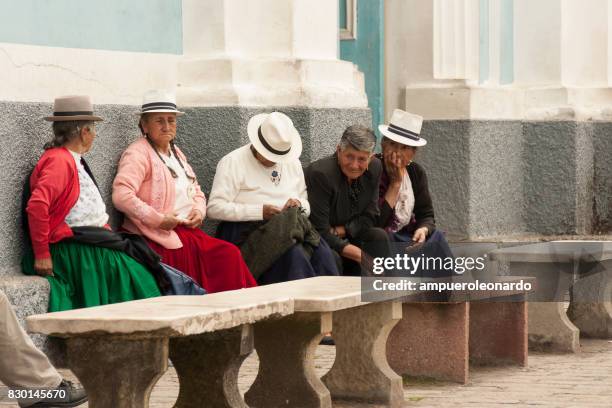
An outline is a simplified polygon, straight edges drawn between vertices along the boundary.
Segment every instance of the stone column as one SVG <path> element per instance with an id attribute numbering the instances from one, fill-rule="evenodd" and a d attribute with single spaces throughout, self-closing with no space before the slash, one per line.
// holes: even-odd
<path id="1" fill-rule="evenodd" d="M 249 118 L 255 114 L 275 110 L 283 111 L 291 117 L 299 130 L 304 142 L 303 161 L 308 162 L 332 153 L 342 132 L 348 125 L 358 123 L 371 126 L 363 75 L 353 63 L 338 59 L 338 4 L 326 0 L 224 0 L 183 0 L 184 38 L 184 59 L 179 63 L 177 96 L 179 105 L 186 107 L 188 115 L 182 120 L 187 153 L 207 153 L 196 172 L 204 175 L 204 185 L 208 184 L 219 158 L 225 154 L 246 142 L 246 126 Z"/>
<path id="2" fill-rule="evenodd" d="M 387 68 L 387 117 L 395 107 L 425 116 L 422 136 L 429 142 L 417 158 L 427 169 L 438 222 L 451 238 L 493 237 L 521 234 L 584 234 L 609 230 L 608 194 L 611 169 L 605 156 L 612 113 L 612 92 L 609 60 L 611 7 L 610 0 L 599 0 L 586 4 L 577 0 L 544 0 L 536 3 L 526 0 L 435 1 L 429 2 L 391 0 L 387 6 L 387 65 L 396 66 L 409 59 L 409 68 Z"/>

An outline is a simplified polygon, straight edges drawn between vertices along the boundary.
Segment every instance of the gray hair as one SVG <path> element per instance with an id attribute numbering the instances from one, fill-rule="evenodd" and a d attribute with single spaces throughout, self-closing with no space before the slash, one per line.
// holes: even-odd
<path id="1" fill-rule="evenodd" d="M 52 123 L 52 128 L 54 136 L 52 140 L 44 145 L 45 150 L 56 147 L 60 147 L 74 140 L 80 136 L 81 129 L 86 128 L 90 129 L 95 125 L 94 121 L 56 121 Z"/>
<path id="2" fill-rule="evenodd" d="M 376 142 L 376 138 L 372 130 L 364 126 L 358 125 L 351 125 L 343 133 L 339 144 L 340 150 L 344 150 L 349 146 L 359 151 L 371 153 L 373 152 Z"/>

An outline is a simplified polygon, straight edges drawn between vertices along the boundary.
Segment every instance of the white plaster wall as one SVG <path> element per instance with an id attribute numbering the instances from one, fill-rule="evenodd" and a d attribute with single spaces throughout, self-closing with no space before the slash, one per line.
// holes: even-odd
<path id="1" fill-rule="evenodd" d="M 326 0 L 183 0 L 185 54 L 178 66 L 178 103 L 188 106 L 222 106 L 233 105 L 258 106 L 363 107 L 367 106 L 363 76 L 351 62 L 338 60 L 338 5 L 336 1 Z"/>
<path id="2" fill-rule="evenodd" d="M 253 57 L 263 58 L 280 57 L 286 57 L 292 55 L 293 41 L 293 1 L 281 0 L 225 0 L 225 12 L 226 54 L 231 57 L 242 57 L 246 58 Z"/>
<path id="3" fill-rule="evenodd" d="M 406 87 L 417 85 L 430 84 L 434 83 L 433 70 L 433 1 L 413 0 L 385 0 L 385 117 L 389 118 L 395 108 L 405 109 L 405 103 Z"/>
<path id="4" fill-rule="evenodd" d="M 561 5 L 560 0 L 514 0 L 514 58 L 515 85 L 550 84 L 559 84 L 561 80 Z"/>
<path id="5" fill-rule="evenodd" d="M 180 56 L 175 55 L 80 49 L 49 47 L 0 43 L 0 100 L 26 102 L 51 102 L 56 96 L 71 94 L 89 94 L 95 104 L 125 104 L 140 105 L 145 91 L 151 89 L 174 89 L 177 82 L 177 62 Z"/>
<path id="6" fill-rule="evenodd" d="M 608 29 L 608 0 L 562 0 L 563 13 L 562 38 L 563 49 L 562 56 L 562 78 L 564 86 L 594 87 L 607 86 L 607 69 L 608 59 L 607 55 Z"/>
<path id="7" fill-rule="evenodd" d="M 184 54 L 192 56 L 223 54 L 225 51 L 225 0 L 182 0 L 183 11 L 182 15 L 183 21 L 183 50 Z"/>
<path id="8" fill-rule="evenodd" d="M 338 41 L 329 41 L 338 37 L 338 5 L 336 1 L 324 0 L 293 0 L 294 6 L 293 15 L 294 57 L 302 59 L 337 59 L 338 55 Z"/>

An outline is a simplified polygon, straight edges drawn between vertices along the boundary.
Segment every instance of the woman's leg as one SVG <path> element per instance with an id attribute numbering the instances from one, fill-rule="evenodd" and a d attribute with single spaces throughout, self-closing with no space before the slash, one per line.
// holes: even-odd
<path id="1" fill-rule="evenodd" d="M 313 277 L 317 275 L 301 244 L 296 244 L 287 251 L 267 270 L 258 278 L 258 284 L 263 285 Z"/>
<path id="2" fill-rule="evenodd" d="M 334 253 L 325 240 L 321 237 L 319 246 L 314 249 L 310 262 L 317 276 L 330 275 L 334 276 L 339 274 L 337 263 Z"/>

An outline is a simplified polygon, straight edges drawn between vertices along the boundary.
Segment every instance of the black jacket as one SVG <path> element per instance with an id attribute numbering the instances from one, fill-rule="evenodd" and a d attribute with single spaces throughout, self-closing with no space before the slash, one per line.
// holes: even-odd
<path id="1" fill-rule="evenodd" d="M 370 162 L 368 169 L 358 180 L 361 193 L 358 198 L 356 209 L 352 209 L 349 194 L 349 185 L 346 177 L 339 167 L 336 154 L 335 154 L 312 163 L 305 171 L 305 177 L 311 209 L 310 220 L 319 233 L 323 237 L 333 250 L 340 253 L 350 240 L 359 236 L 361 232 L 376 226 L 379 215 L 378 204 L 379 181 L 382 171 L 382 164 L 379 159 L 375 158 Z M 345 227 L 348 239 L 339 238 L 330 232 L 331 226 L 337 226 L 341 224 Z"/>

